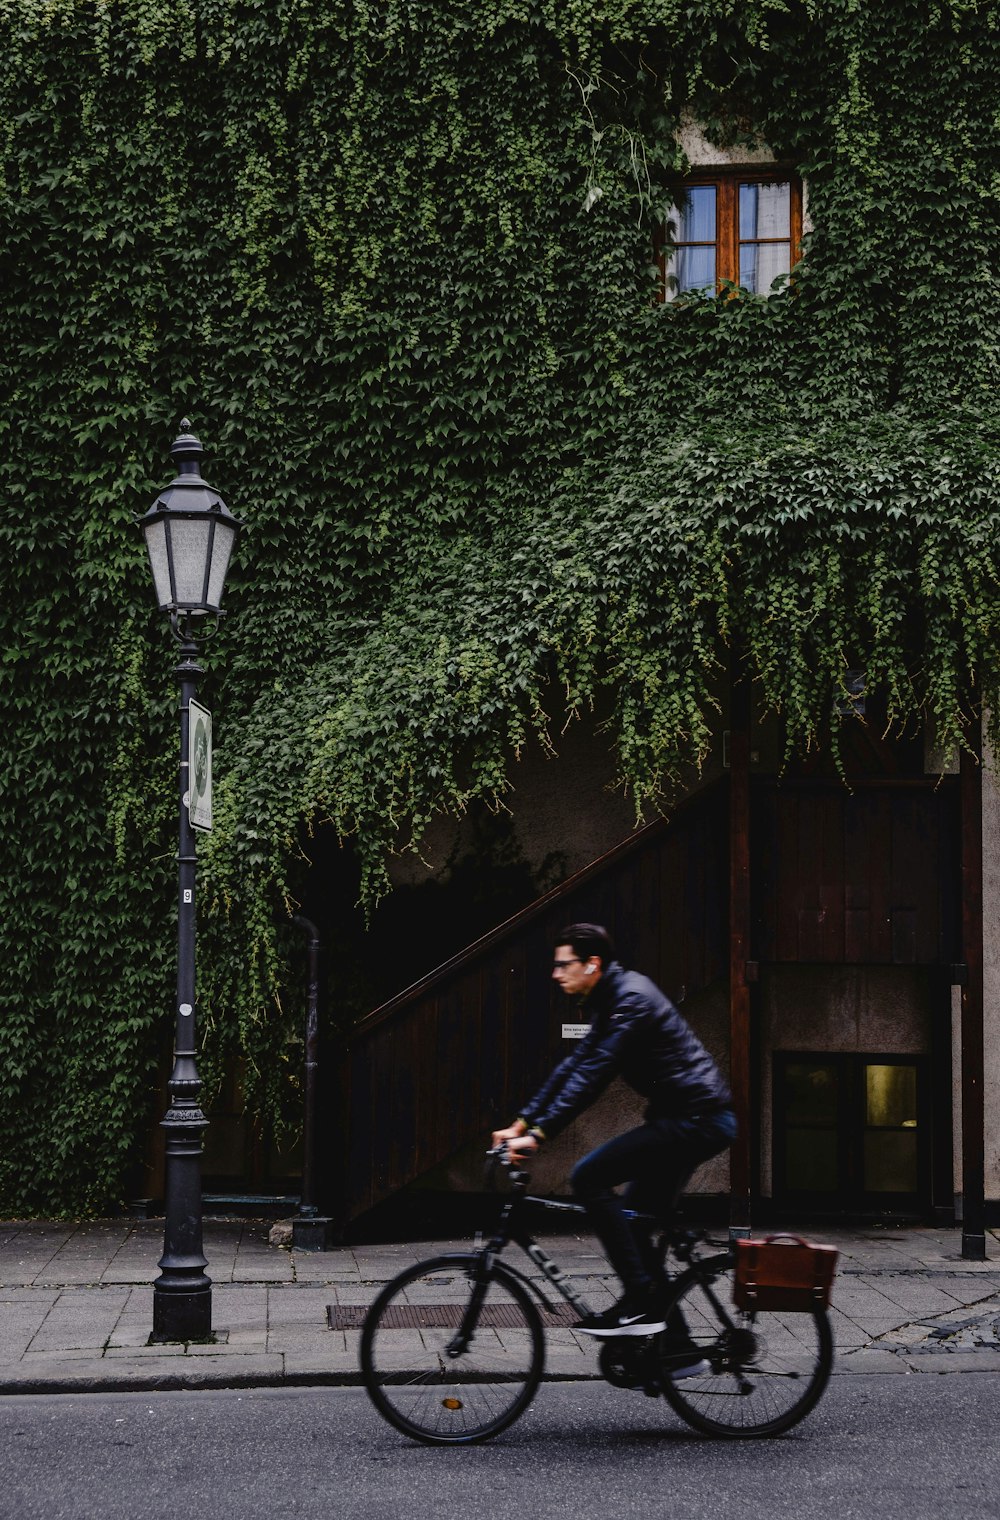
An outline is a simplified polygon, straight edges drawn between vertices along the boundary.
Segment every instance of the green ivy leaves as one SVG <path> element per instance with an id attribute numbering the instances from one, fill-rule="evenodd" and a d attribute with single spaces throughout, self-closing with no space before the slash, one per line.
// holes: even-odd
<path id="1" fill-rule="evenodd" d="M 0 0 L 1 438 L 10 461 L 0 525 L 0 658 L 11 761 L 3 802 L 5 960 L 0 1036 L 0 1198 L 9 1210 L 94 1207 L 116 1197 L 138 1142 L 171 1009 L 175 694 L 168 634 L 155 620 L 132 516 L 153 498 L 178 419 L 190 414 L 208 449 L 207 475 L 248 524 L 226 594 L 231 615 L 208 653 L 204 697 L 217 715 L 218 828 L 204 852 L 200 966 L 207 1077 L 239 1058 L 256 1103 L 278 1110 L 289 1026 L 288 961 L 276 922 L 295 904 L 313 830 L 334 829 L 360 858 L 367 901 L 384 891 L 386 852 L 413 844 L 434 815 L 503 796 L 520 746 L 553 743 L 575 711 L 607 711 L 621 778 L 639 803 L 668 799 L 709 745 L 720 666 L 734 644 L 746 651 L 760 703 L 780 710 L 792 744 L 816 742 L 848 667 L 860 662 L 888 688 L 892 718 L 929 713 L 945 738 L 957 733 L 973 683 L 997 692 L 997 473 L 998 23 L 993 5 L 761 0 L 495 0 L 487 6 L 420 0 L 287 0 L 247 7 L 224 0 Z M 676 127 L 686 112 L 733 149 L 761 138 L 807 175 L 810 234 L 790 288 L 764 300 L 738 293 L 656 304 L 652 236 L 680 160 Z"/>

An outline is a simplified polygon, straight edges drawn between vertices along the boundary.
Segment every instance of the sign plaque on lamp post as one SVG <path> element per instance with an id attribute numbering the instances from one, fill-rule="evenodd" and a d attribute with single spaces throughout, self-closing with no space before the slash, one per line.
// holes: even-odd
<path id="1" fill-rule="evenodd" d="M 159 608 L 166 613 L 179 646 L 180 720 L 178 895 L 178 953 L 174 1063 L 169 1083 L 169 1107 L 161 1125 L 165 1131 L 165 1211 L 164 1248 L 154 1289 L 152 1341 L 159 1342 L 202 1340 L 211 1336 L 211 1286 L 202 1241 L 201 1152 L 206 1121 L 199 1102 L 201 1086 L 196 1064 L 195 1029 L 195 828 L 211 828 L 211 715 L 193 699 L 202 668 L 197 661 L 198 647 L 216 628 L 231 551 L 240 526 L 218 494 L 201 478 L 199 462 L 203 449 L 186 418 L 170 451 L 179 472 L 138 523 L 147 545 Z"/>

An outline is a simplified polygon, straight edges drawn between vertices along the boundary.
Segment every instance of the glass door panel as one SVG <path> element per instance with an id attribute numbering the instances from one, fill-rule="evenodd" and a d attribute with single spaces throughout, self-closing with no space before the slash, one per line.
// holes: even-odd
<path id="1" fill-rule="evenodd" d="M 916 1193 L 918 1189 L 919 1164 L 918 1147 L 917 1071 L 915 1065 L 866 1063 L 864 1070 L 865 1090 L 865 1126 L 863 1147 L 864 1191 L 870 1193 Z"/>
<path id="2" fill-rule="evenodd" d="M 819 1060 L 788 1061 L 784 1072 L 785 1184 L 790 1191 L 803 1192 L 834 1193 L 839 1188 L 838 1161 L 839 1139 L 840 1074 L 836 1063 Z"/>

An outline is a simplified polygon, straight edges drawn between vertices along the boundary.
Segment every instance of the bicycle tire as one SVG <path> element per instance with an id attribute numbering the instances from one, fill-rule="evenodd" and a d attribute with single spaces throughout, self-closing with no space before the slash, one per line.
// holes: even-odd
<path id="1" fill-rule="evenodd" d="M 759 1310 L 752 1314 L 737 1308 L 733 1300 L 733 1263 L 728 1253 L 693 1266 L 679 1279 L 671 1307 L 680 1311 L 691 1339 L 701 1349 L 711 1371 L 673 1381 L 670 1376 L 668 1332 L 658 1338 L 662 1389 L 669 1404 L 691 1427 L 704 1434 L 731 1439 L 777 1436 L 794 1426 L 814 1408 L 829 1381 L 834 1356 L 833 1337 L 825 1309 L 794 1313 Z M 706 1279 L 717 1300 L 727 1311 L 732 1327 L 726 1326 L 705 1288 Z"/>
<path id="2" fill-rule="evenodd" d="M 403 1271 L 379 1293 L 366 1317 L 360 1344 L 360 1364 L 366 1390 L 381 1415 L 401 1433 L 426 1443 L 451 1445 L 470 1444 L 493 1437 L 513 1423 L 527 1409 L 540 1383 L 544 1365 L 544 1335 L 540 1316 L 525 1287 L 499 1263 L 492 1265 L 473 1338 L 459 1357 L 449 1356 L 447 1347 L 456 1335 L 471 1294 L 480 1257 L 471 1253 L 448 1253 L 417 1263 Z M 456 1277 L 468 1290 L 456 1306 L 454 1290 Z M 441 1304 L 441 1287 L 450 1287 L 452 1304 Z"/>

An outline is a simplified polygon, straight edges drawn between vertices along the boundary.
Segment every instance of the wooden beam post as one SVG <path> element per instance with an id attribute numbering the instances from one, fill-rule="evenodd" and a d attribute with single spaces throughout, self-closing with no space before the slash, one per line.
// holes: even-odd
<path id="1" fill-rule="evenodd" d="M 962 1234 L 962 1258 L 972 1260 L 986 1259 L 984 1189 L 984 1009 L 983 936 L 982 765 L 982 718 L 978 704 L 967 734 L 968 748 L 962 748 L 960 765 L 962 930 L 964 971 L 961 998 L 962 1188 L 963 1201 Z"/>

